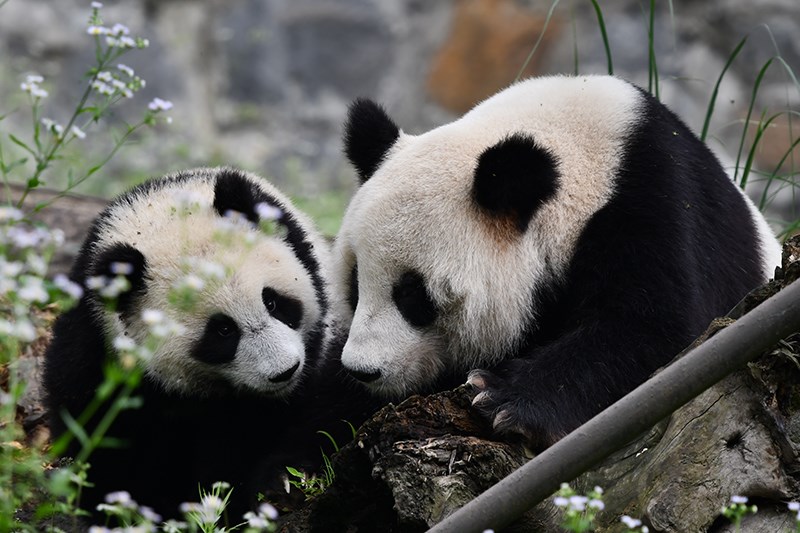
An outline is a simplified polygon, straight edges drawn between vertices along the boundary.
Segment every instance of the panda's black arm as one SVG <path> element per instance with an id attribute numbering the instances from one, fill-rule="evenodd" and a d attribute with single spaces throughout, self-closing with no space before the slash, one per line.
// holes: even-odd
<path id="1" fill-rule="evenodd" d="M 103 379 L 103 364 L 106 354 L 106 348 L 102 333 L 103 329 L 95 320 L 85 300 L 81 300 L 75 307 L 64 313 L 57 319 L 53 327 L 53 337 L 46 351 L 43 376 L 43 383 L 45 391 L 45 405 L 47 409 L 51 432 L 55 438 L 66 430 L 61 413 L 64 408 L 74 417 L 78 417 L 94 396 L 97 388 Z"/>

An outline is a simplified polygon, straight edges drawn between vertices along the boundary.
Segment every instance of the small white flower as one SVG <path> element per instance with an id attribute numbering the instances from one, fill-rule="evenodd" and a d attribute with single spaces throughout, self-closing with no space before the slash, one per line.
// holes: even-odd
<path id="1" fill-rule="evenodd" d="M 26 76 L 26 82 L 30 84 L 37 84 L 41 83 L 45 80 L 44 79 L 41 75 L 35 74 L 30 74 Z"/>
<path id="2" fill-rule="evenodd" d="M 110 266 L 110 271 L 116 275 L 127 276 L 133 273 L 133 267 L 131 264 L 124 262 L 112 262 Z"/>
<path id="3" fill-rule="evenodd" d="M 76 126 L 73 125 L 70 129 L 70 131 L 74 137 L 78 138 L 79 139 L 85 139 L 86 135 L 86 133 Z"/>
<path id="4" fill-rule="evenodd" d="M 128 36 L 123 36 L 119 38 L 119 44 L 121 47 L 128 48 L 135 48 L 136 46 L 136 41 L 132 38 Z"/>
<path id="5" fill-rule="evenodd" d="M 106 503 L 101 503 L 96 506 L 96 510 L 108 514 L 119 514 L 120 510 L 118 506 Z"/>
<path id="6" fill-rule="evenodd" d="M 163 523 L 162 527 L 165 533 L 181 533 L 188 528 L 188 523 L 178 521 L 171 519 Z"/>
<path id="7" fill-rule="evenodd" d="M 261 220 L 276 220 L 280 219 L 283 213 L 281 209 L 263 202 L 256 204 L 255 209 L 257 214 Z"/>
<path id="8" fill-rule="evenodd" d="M 179 505 L 179 509 L 182 513 L 186 514 L 192 512 L 198 512 L 203 508 L 200 504 L 196 502 L 184 502 Z"/>
<path id="9" fill-rule="evenodd" d="M 89 527 L 88 532 L 89 533 L 110 533 L 113 531 L 107 527 L 94 525 Z M 102 509 L 97 509 L 100 510 Z"/>
<path id="10" fill-rule="evenodd" d="M 213 494 L 207 494 L 201 498 L 201 506 L 206 509 L 214 510 L 218 510 L 222 508 L 224 504 L 223 500 L 217 496 Z"/>
<path id="11" fill-rule="evenodd" d="M 17 226 L 14 226 L 8 229 L 7 235 L 11 243 L 12 243 L 18 248 L 22 249 L 35 248 L 41 243 L 42 233 Z"/>
<path id="12" fill-rule="evenodd" d="M 109 29 L 103 26 L 92 25 L 87 28 L 87 34 L 94 36 L 108 35 L 110 31 Z"/>
<path id="13" fill-rule="evenodd" d="M 44 277 L 47 271 L 48 266 L 46 261 L 41 255 L 37 254 L 28 254 L 26 258 L 26 263 L 30 272 L 40 277 Z"/>
<path id="14" fill-rule="evenodd" d="M 6 262 L 4 258 L 0 258 L 0 275 L 7 277 L 16 277 L 20 275 L 24 269 L 24 265 L 18 261 Z"/>
<path id="15" fill-rule="evenodd" d="M 127 279 L 121 276 L 117 276 L 110 281 L 107 285 L 99 290 L 100 295 L 105 298 L 110 299 L 116 298 L 121 294 L 129 290 L 130 288 L 130 284 Z"/>
<path id="16" fill-rule="evenodd" d="M 641 533 L 649 533 L 649 528 L 646 526 L 642 526 L 640 530 Z"/>
<path id="17" fill-rule="evenodd" d="M 262 529 L 266 529 L 269 525 L 268 521 L 262 517 L 252 512 L 248 512 L 244 514 L 244 518 L 248 523 L 251 528 Z"/>
<path id="18" fill-rule="evenodd" d="M 99 290 L 105 287 L 108 283 L 108 279 L 104 276 L 89 276 L 86 281 L 86 287 L 92 290 Z"/>
<path id="19" fill-rule="evenodd" d="M 637 519 L 631 517 L 627 515 L 623 515 L 620 519 L 629 529 L 633 529 L 641 526 L 641 521 Z"/>
<path id="20" fill-rule="evenodd" d="M 159 523 L 162 521 L 162 517 L 158 514 L 151 508 L 146 506 L 141 506 L 139 509 L 141 516 L 150 522 L 155 523 Z"/>
<path id="21" fill-rule="evenodd" d="M 579 511 L 584 511 L 588 500 L 587 496 L 575 495 L 569 498 L 569 504 L 571 509 Z"/>
<path id="22" fill-rule="evenodd" d="M 137 47 L 141 49 L 149 47 L 150 43 L 148 39 L 144 38 L 141 38 L 137 39 Z"/>
<path id="23" fill-rule="evenodd" d="M 563 496 L 559 496 L 555 498 L 553 503 L 558 507 L 567 507 L 569 504 L 569 500 Z"/>
<path id="24" fill-rule="evenodd" d="M 33 342 L 36 338 L 36 333 L 34 325 L 28 320 L 21 319 L 14 324 L 14 328 L 11 334 L 18 339 L 27 342 Z"/>
<path id="25" fill-rule="evenodd" d="M 129 77 L 134 77 L 134 70 L 130 67 L 124 64 L 117 64 L 117 69 L 121 71 L 127 75 Z"/>
<path id="26" fill-rule="evenodd" d="M 796 512 L 800 511 L 800 502 L 796 501 L 792 501 L 787 504 L 788 509 L 791 511 Z"/>
<path id="27" fill-rule="evenodd" d="M 0 222 L 5 222 L 10 221 L 14 222 L 22 219 L 24 215 L 21 210 L 14 207 L 6 206 L 0 206 Z"/>
<path id="28" fill-rule="evenodd" d="M 151 326 L 162 323 L 167 319 L 163 311 L 155 309 L 145 309 L 142 313 L 142 319 L 145 324 Z"/>
<path id="29" fill-rule="evenodd" d="M 588 503 L 588 507 L 599 510 L 603 510 L 605 506 L 603 501 L 598 499 L 590 499 Z"/>
<path id="30" fill-rule="evenodd" d="M 120 43 L 118 39 L 107 34 L 106 39 L 106 44 L 111 47 L 120 47 Z"/>
<path id="31" fill-rule="evenodd" d="M 278 512 L 276 508 L 272 505 L 266 502 L 259 505 L 259 514 L 271 520 L 276 520 L 278 517 Z"/>
<path id="32" fill-rule="evenodd" d="M 92 89 L 93 89 L 102 95 L 106 96 L 110 96 L 114 94 L 114 89 L 109 85 L 99 80 L 95 80 L 91 85 Z"/>
<path id="33" fill-rule="evenodd" d="M 91 7 L 94 9 L 101 9 L 103 6 L 102 2 L 94 1 L 92 2 L 91 3 Z"/>
<path id="34" fill-rule="evenodd" d="M 39 278 L 31 277 L 30 276 L 25 279 L 23 286 L 17 292 L 18 297 L 27 302 L 32 302 L 45 303 L 49 301 L 49 296 L 43 285 L 43 281 Z"/>
<path id="35" fill-rule="evenodd" d="M 111 29 L 111 34 L 118 36 L 123 35 L 129 35 L 130 31 L 128 27 L 120 23 L 116 23 Z"/>
<path id="36" fill-rule="evenodd" d="M 172 109 L 173 106 L 172 102 L 156 97 L 148 104 L 148 108 L 152 111 L 166 111 Z"/>
<path id="37" fill-rule="evenodd" d="M 129 352 L 135 350 L 136 344 L 132 338 L 121 336 L 115 338 L 113 342 L 113 346 L 116 350 L 125 352 Z"/>
<path id="38" fill-rule="evenodd" d="M 133 509 L 137 507 L 136 501 L 132 499 L 131 495 L 126 491 L 117 491 L 106 494 L 105 499 L 106 503 L 120 505 L 120 506 Z"/>
<path id="39" fill-rule="evenodd" d="M 594 488 L 594 492 L 597 494 L 602 495 L 604 491 L 603 491 L 602 487 L 598 486 L 595 486 Z"/>
<path id="40" fill-rule="evenodd" d="M 215 262 L 202 259 L 191 259 L 187 261 L 187 266 L 198 272 L 203 277 L 207 279 L 225 279 L 227 276 L 227 272 L 224 266 Z"/>
<path id="41" fill-rule="evenodd" d="M 179 287 L 183 287 L 192 290 L 196 291 L 200 291 L 204 288 L 205 284 L 204 280 L 200 277 L 194 274 L 189 274 L 179 283 Z"/>
<path id="42" fill-rule="evenodd" d="M 80 299 L 83 295 L 83 288 L 78 284 L 70 280 L 67 276 L 62 273 L 55 276 L 53 280 L 54 285 L 63 292 L 76 300 Z"/>
<path id="43" fill-rule="evenodd" d="M 98 73 L 97 72 L 96 79 L 107 83 L 113 82 L 112 81 L 114 80 L 113 76 L 110 72 L 106 71 L 102 71 Z"/>
<path id="44" fill-rule="evenodd" d="M 745 504 L 748 502 L 748 498 L 746 496 L 734 495 L 732 496 L 731 497 L 731 503 L 736 504 Z"/>

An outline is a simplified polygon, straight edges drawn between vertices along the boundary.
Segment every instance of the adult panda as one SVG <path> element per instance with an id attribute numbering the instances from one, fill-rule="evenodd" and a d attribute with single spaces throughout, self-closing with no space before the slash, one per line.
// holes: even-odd
<path id="1" fill-rule="evenodd" d="M 234 522 L 255 505 L 257 493 L 283 487 L 284 467 L 314 468 L 321 461 L 319 430 L 331 432 L 344 442 L 350 432 L 340 418 L 359 424 L 369 406 L 344 390 L 333 361 L 322 357 L 331 340 L 332 320 L 328 282 L 330 257 L 328 245 L 309 220 L 278 191 L 259 177 L 229 168 L 189 170 L 149 181 L 116 198 L 94 221 L 69 276 L 87 289 L 78 304 L 58 318 L 45 359 L 43 380 L 52 434 L 57 437 L 66 431 L 65 414 L 77 420 L 95 397 L 108 357 L 121 357 L 118 348 L 132 342 L 149 347 L 153 354 L 137 363 L 143 365 L 143 380 L 135 394 L 144 398 L 140 408 L 123 410 L 108 432 L 122 447 L 97 449 L 90 457 L 89 486 L 82 495 L 82 505 L 91 510 L 110 491 L 125 490 L 166 517 L 177 515 L 179 503 L 199 500 L 198 486 L 209 489 L 214 482 L 225 481 L 234 486 L 228 514 Z M 129 282 L 110 307 L 99 280 L 114 279 L 122 272 Z M 151 337 L 149 320 L 160 315 L 173 325 L 160 340 Z M 275 217 L 273 232 L 263 232 L 261 216 Z M 102 409 L 87 425 L 90 432 L 106 410 Z M 67 455 L 74 456 L 81 446 L 75 438 Z M 186 281 L 197 289 L 182 300 Z"/>
<path id="2" fill-rule="evenodd" d="M 613 76 L 551 77 L 520 81 L 479 104 L 460 119 L 420 135 L 404 134 L 377 103 L 359 99 L 351 105 L 345 129 L 345 151 L 362 181 L 346 212 L 334 251 L 335 279 L 349 299 L 351 324 L 341 363 L 374 393 L 393 398 L 450 387 L 468 379 L 477 391 L 473 404 L 501 434 L 520 435 L 535 451 L 545 448 L 644 381 L 699 335 L 714 317 L 724 314 L 746 293 L 769 278 L 780 258 L 780 247 L 760 213 L 731 180 L 707 147 L 667 108 L 642 89 Z"/>

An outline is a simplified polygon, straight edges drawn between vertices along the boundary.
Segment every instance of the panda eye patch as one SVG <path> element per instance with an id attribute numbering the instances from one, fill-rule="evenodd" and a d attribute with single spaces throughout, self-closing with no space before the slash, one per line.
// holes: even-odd
<path id="1" fill-rule="evenodd" d="M 354 312 L 358 303 L 358 273 L 357 264 L 354 264 L 351 272 L 350 279 L 348 295 L 348 302 Z"/>
<path id="2" fill-rule="evenodd" d="M 423 328 L 429 326 L 436 319 L 437 313 L 436 307 L 427 290 L 422 276 L 416 272 L 410 271 L 403 274 L 394 286 L 392 292 L 392 297 L 394 302 L 401 314 L 408 323 L 417 328 Z"/>
<path id="3" fill-rule="evenodd" d="M 202 337 L 196 343 L 191 353 L 194 359 L 210 364 L 218 364 L 230 362 L 235 358 L 241 334 L 238 326 L 232 318 L 222 313 L 215 313 L 208 318 Z"/>
<path id="4" fill-rule="evenodd" d="M 299 300 L 282 294 L 270 287 L 265 287 L 262 291 L 262 299 L 266 309 L 270 315 L 293 329 L 298 329 L 301 325 L 303 313 L 303 303 Z"/>

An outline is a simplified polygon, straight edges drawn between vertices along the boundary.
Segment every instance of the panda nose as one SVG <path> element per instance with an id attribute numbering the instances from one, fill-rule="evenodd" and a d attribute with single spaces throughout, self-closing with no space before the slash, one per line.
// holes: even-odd
<path id="1" fill-rule="evenodd" d="M 347 368 L 347 371 L 349 374 L 360 381 L 367 383 L 374 381 L 380 378 L 381 374 L 380 370 L 368 371 L 370 370 L 356 370 Z"/>
<path id="2" fill-rule="evenodd" d="M 300 362 L 297 362 L 295 365 L 282 373 L 276 376 L 268 379 L 274 383 L 279 383 L 283 382 L 288 381 L 297 370 L 300 366 Z"/>

